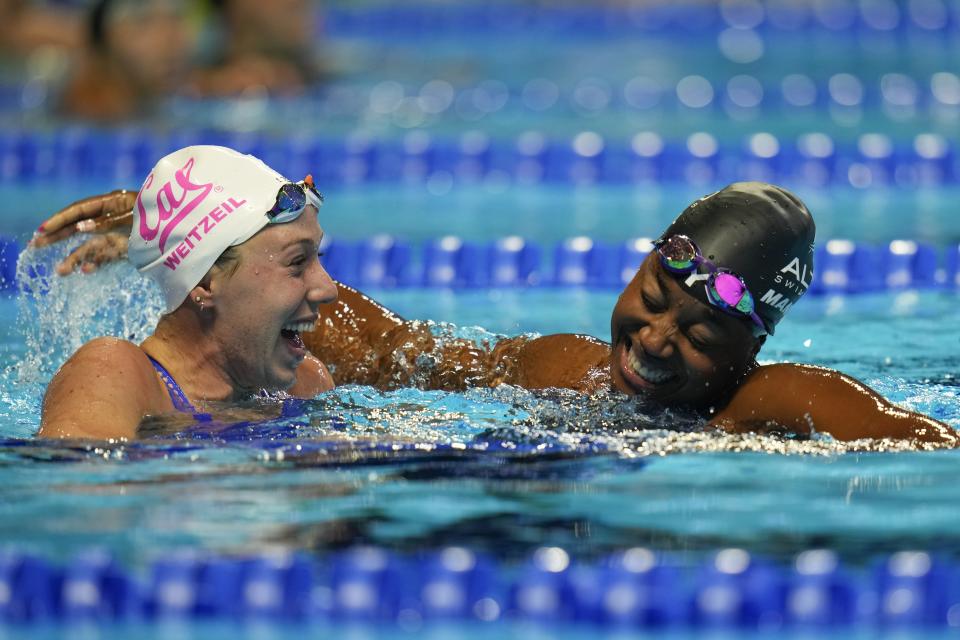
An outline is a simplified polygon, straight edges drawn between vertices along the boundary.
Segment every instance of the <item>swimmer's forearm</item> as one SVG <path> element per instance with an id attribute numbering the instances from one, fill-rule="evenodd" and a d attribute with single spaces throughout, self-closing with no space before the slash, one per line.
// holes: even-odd
<path id="1" fill-rule="evenodd" d="M 319 313 L 320 317 L 314 330 L 303 334 L 302 338 L 309 351 L 328 367 L 337 384 L 375 384 L 377 380 L 376 361 L 385 350 L 389 334 L 404 323 L 403 319 L 371 298 L 351 287 L 337 283 L 338 298 L 335 302 L 321 306 Z"/>
<path id="2" fill-rule="evenodd" d="M 827 415 L 822 411 L 813 411 L 798 413 L 789 413 L 773 411 L 752 411 L 739 415 L 723 412 L 712 420 L 709 425 L 734 433 L 792 433 L 809 436 L 816 432 L 827 434 L 840 441 L 852 441 L 864 439 L 884 439 L 907 440 L 955 446 L 960 446 L 957 432 L 948 425 L 925 416 L 889 405 L 883 408 L 881 414 L 872 413 L 871 417 L 857 420 L 843 415 Z"/>
<path id="3" fill-rule="evenodd" d="M 376 364 L 377 374 L 373 384 L 387 388 L 407 386 L 452 391 L 509 384 L 530 389 L 557 387 L 587 392 L 602 384 L 609 351 L 606 345 L 583 336 L 557 335 L 534 338 L 523 336 L 502 339 L 494 344 L 477 344 L 470 340 L 454 338 L 436 338 L 424 323 L 406 322 L 394 329 L 387 337 L 388 341 Z"/>
<path id="4" fill-rule="evenodd" d="M 478 386 L 495 386 L 501 382 L 509 382 L 507 372 L 513 364 L 513 354 L 520 339 L 503 340 L 494 349 L 464 339 L 435 337 L 427 323 L 374 316 L 380 331 L 370 331 L 367 322 L 371 316 L 355 316 L 358 308 L 352 305 L 340 306 L 339 301 L 332 314 L 324 313 L 317 331 L 303 336 L 308 348 L 329 367 L 337 384 L 361 384 L 387 388 L 413 386 L 425 389 L 456 391 Z"/>
<path id="5" fill-rule="evenodd" d="M 479 345 L 467 339 L 434 336 L 429 325 L 424 322 L 408 321 L 397 327 L 386 336 L 386 341 L 377 361 L 378 374 L 375 385 L 386 388 L 413 386 L 420 388 L 450 391 L 462 391 L 470 387 L 493 386 L 489 380 L 496 377 L 496 363 L 492 360 L 489 345 Z"/>
<path id="6" fill-rule="evenodd" d="M 337 384 L 362 384 L 390 388 L 413 385 L 422 388 L 452 390 L 461 390 L 470 386 L 483 386 L 496 377 L 495 363 L 491 361 L 490 350 L 467 340 L 435 338 L 426 322 L 406 320 L 360 291 L 338 282 L 338 300 L 320 309 L 320 320 L 314 331 L 303 334 L 304 343 L 313 354 L 328 366 Z"/>
<path id="7" fill-rule="evenodd" d="M 329 366 L 337 384 L 367 384 L 385 387 L 413 385 L 423 388 L 454 390 L 505 383 L 530 388 L 560 387 L 587 390 L 596 386 L 596 377 L 592 373 L 606 368 L 609 351 L 608 344 L 587 336 L 564 334 L 533 338 L 523 337 L 505 338 L 493 345 L 478 345 L 468 340 L 435 338 L 426 323 L 406 320 L 356 289 L 338 283 L 338 301 L 321 309 L 321 319 L 316 330 L 303 335 L 304 342 L 312 353 Z"/>

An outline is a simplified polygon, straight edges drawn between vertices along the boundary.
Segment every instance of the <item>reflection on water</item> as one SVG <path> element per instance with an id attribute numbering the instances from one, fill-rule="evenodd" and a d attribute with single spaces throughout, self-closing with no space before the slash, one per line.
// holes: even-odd
<path id="1" fill-rule="evenodd" d="M 0 448 L 0 476 L 5 494 L 0 539 L 62 555 L 91 544 L 106 545 L 132 561 L 163 549 L 189 545 L 229 552 L 252 551 L 266 546 L 319 551 L 366 543 L 404 550 L 440 545 L 467 545 L 504 557 L 518 557 L 543 544 L 563 546 L 577 555 L 593 556 L 630 545 L 694 552 L 719 546 L 737 546 L 784 556 L 811 546 L 829 546 L 856 557 L 907 546 L 960 550 L 960 517 L 952 507 L 959 466 L 955 451 L 883 454 L 893 443 L 843 443 L 702 432 L 695 417 L 650 411 L 634 398 L 581 396 L 564 392 L 533 393 L 508 387 L 457 394 L 406 389 L 385 394 L 365 387 L 345 387 L 308 403 L 299 416 L 250 421 L 253 412 L 278 413 L 277 404 L 261 400 L 239 408 L 243 420 L 180 429 L 156 419 L 144 440 L 128 443 L 5 441 Z"/>
<path id="2" fill-rule="evenodd" d="M 35 274 L 18 302 L 21 338 L 10 337 L 7 347 L 12 364 L 1 374 L 0 541 L 62 556 L 91 545 L 104 545 L 132 563 L 169 548 L 195 546 L 228 552 L 260 550 L 266 546 L 322 551 L 366 542 L 402 550 L 459 543 L 511 558 L 543 544 L 558 545 L 585 557 L 635 545 L 689 552 L 728 545 L 784 556 L 812 546 L 829 546 L 855 557 L 906 547 L 960 551 L 960 515 L 954 507 L 960 467 L 956 451 L 890 453 L 907 447 L 893 442 L 837 443 L 828 438 L 801 439 L 704 431 L 699 417 L 656 407 L 618 394 L 584 396 L 565 391 L 534 392 L 508 387 L 452 393 L 405 389 L 384 393 L 365 387 L 342 387 L 282 416 L 278 398 L 262 398 L 238 405 L 208 407 L 215 420 L 197 425 L 182 416 L 159 416 L 144 423 L 138 442 L 41 442 L 28 439 L 37 428 L 43 386 L 65 357 L 86 340 L 103 333 L 141 340 L 152 327 L 160 308 L 158 295 L 127 265 L 116 265 L 97 277 L 46 278 L 42 274 L 66 246 L 23 260 L 21 274 Z M 948 296 L 919 299 L 916 313 L 891 321 L 886 297 L 839 312 L 828 302 L 809 305 L 766 346 L 765 358 L 835 363 L 905 404 L 960 426 L 953 372 L 956 360 L 941 349 L 947 327 L 955 326 L 956 304 Z M 537 308 L 542 322 L 518 330 L 544 331 L 571 315 L 571 298 L 602 334 L 605 314 L 591 307 L 600 299 L 548 291 L 498 292 L 502 299 L 520 296 L 525 308 Z M 404 301 L 422 317 L 441 316 L 420 293 L 393 293 L 402 313 Z M 474 301 L 466 315 L 491 306 L 465 294 L 452 298 Z M 486 333 L 449 326 L 451 336 Z"/>

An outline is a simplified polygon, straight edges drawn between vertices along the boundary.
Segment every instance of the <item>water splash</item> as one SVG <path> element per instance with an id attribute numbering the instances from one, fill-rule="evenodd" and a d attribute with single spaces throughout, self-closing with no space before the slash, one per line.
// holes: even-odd
<path id="1" fill-rule="evenodd" d="M 754 434 L 736 435 L 703 430 L 702 417 L 662 408 L 639 397 L 629 398 L 610 391 L 588 396 L 565 390 L 531 391 L 503 385 L 455 393 L 405 388 L 387 392 L 359 386 L 342 387 L 308 402 L 300 416 L 278 418 L 278 397 L 268 397 L 229 407 L 219 407 L 222 418 L 217 425 L 186 423 L 183 416 L 161 416 L 146 426 L 144 448 L 161 450 L 172 442 L 237 446 L 252 452 L 281 451 L 295 459 L 298 445 L 310 441 L 314 448 L 377 445 L 430 449 L 456 446 L 479 452 L 490 450 L 491 443 L 533 455 L 563 451 L 574 454 L 604 453 L 627 459 L 687 452 L 751 451 L 792 455 L 836 455 L 852 451 L 893 451 L 914 449 L 913 443 L 886 441 L 837 442 L 827 437 L 806 440 Z M 18 323 L 25 342 L 25 354 L 0 375 L 4 390 L 0 410 L 7 437 L 29 437 L 37 428 L 44 385 L 67 357 L 88 340 L 105 334 L 140 342 L 151 333 L 164 305 L 159 290 L 127 263 L 111 264 L 93 277 L 77 274 L 61 279 L 52 267 L 83 240 L 78 238 L 64 244 L 22 253 L 19 263 Z M 960 422 L 958 403 L 942 401 L 941 392 L 955 392 L 949 385 L 910 384 L 902 379 L 868 381 L 907 405 L 958 426 Z M 466 339 L 480 345 L 494 343 L 499 336 L 477 327 L 461 327 L 449 323 L 421 321 L 438 346 L 409 365 L 416 371 L 411 384 L 429 379 L 444 344 Z M 109 447 L 122 455 L 128 444 L 118 443 Z"/>
<path id="2" fill-rule="evenodd" d="M 182 414 L 151 417 L 141 425 L 140 442 L 83 443 L 73 442 L 44 444 L 44 455 L 50 458 L 132 460 L 176 457 L 204 465 L 238 461 L 230 452 L 244 451 L 247 462 L 318 466 L 361 467 L 371 463 L 404 465 L 415 452 L 418 466 L 443 473 L 462 474 L 449 466 L 451 454 L 484 469 L 515 460 L 552 462 L 576 458 L 595 461 L 579 472 L 589 474 L 603 466 L 600 458 L 628 461 L 686 453 L 752 452 L 788 456 L 836 456 L 852 452 L 916 451 L 918 447 L 908 442 L 888 440 L 836 441 L 828 436 L 805 439 L 759 434 L 735 434 L 703 429 L 703 420 L 698 415 L 655 407 L 639 398 L 610 393 L 587 396 L 564 390 L 531 391 L 505 385 L 492 389 L 473 389 L 466 392 L 425 391 L 411 388 L 385 392 L 364 386 L 344 386 L 305 403 L 298 415 L 282 417 L 277 398 L 257 398 L 245 403 L 211 404 L 214 421 L 197 423 Z M 38 455 L 37 446 L 23 452 L 34 458 Z M 936 449 L 936 445 L 920 445 L 920 449 Z"/>
<path id="3" fill-rule="evenodd" d="M 125 261 L 105 266 L 94 276 L 78 273 L 65 277 L 57 276 L 54 266 L 83 241 L 85 237 L 81 236 L 40 250 L 29 248 L 21 253 L 17 267 L 17 280 L 20 286 L 18 301 L 18 324 L 26 345 L 26 353 L 17 366 L 19 381 L 24 384 L 45 383 L 70 355 L 86 342 L 98 336 L 115 336 L 139 343 L 151 333 L 163 308 L 162 297 L 158 288 Z"/>

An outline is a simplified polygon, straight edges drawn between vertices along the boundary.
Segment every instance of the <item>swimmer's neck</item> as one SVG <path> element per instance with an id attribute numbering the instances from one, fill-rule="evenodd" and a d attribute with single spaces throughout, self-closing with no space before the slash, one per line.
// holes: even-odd
<path id="1" fill-rule="evenodd" d="M 761 366 L 754 357 L 742 372 L 738 375 L 730 379 L 729 383 L 722 388 L 719 392 L 708 400 L 697 407 L 696 410 L 706 417 L 711 418 L 719 411 L 726 407 L 737 393 L 749 375 Z"/>
<path id="2" fill-rule="evenodd" d="M 192 402 L 215 401 L 231 402 L 249 398 L 256 390 L 243 388 L 231 373 L 227 359 L 215 340 L 205 330 L 195 313 L 188 309 L 180 309 L 161 317 L 153 334 L 141 343 L 140 348 L 167 369 L 170 374 Z"/>

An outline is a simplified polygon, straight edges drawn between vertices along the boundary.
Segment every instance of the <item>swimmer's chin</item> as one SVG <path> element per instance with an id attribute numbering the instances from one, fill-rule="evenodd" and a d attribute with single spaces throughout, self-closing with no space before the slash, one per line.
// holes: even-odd
<path id="1" fill-rule="evenodd" d="M 254 397 L 265 396 L 271 396 L 275 394 L 292 395 L 292 391 L 297 385 L 298 377 L 295 373 L 290 376 L 276 377 L 268 382 L 257 385 L 245 385 L 237 389 L 230 398 L 224 398 L 220 401 L 228 402 L 234 401 L 242 401 Z"/>

